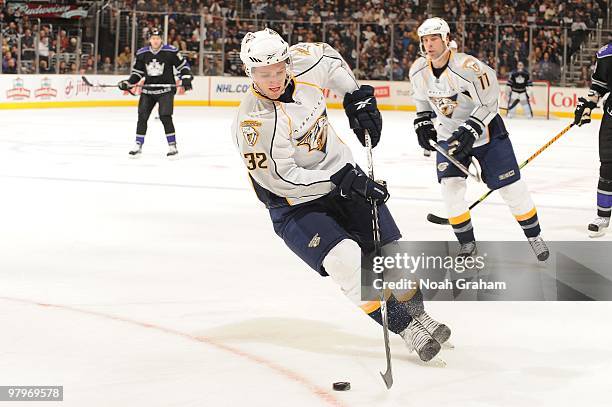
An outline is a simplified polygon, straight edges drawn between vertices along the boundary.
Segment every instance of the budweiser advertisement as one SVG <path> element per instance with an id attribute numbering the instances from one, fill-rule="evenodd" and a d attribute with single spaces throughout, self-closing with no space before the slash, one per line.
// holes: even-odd
<path id="1" fill-rule="evenodd" d="M 73 19 L 77 19 L 87 17 L 88 9 L 81 5 L 67 5 L 52 3 L 20 2 L 12 2 L 7 4 L 8 10 L 13 14 L 18 14 L 35 18 L 50 18 Z"/>

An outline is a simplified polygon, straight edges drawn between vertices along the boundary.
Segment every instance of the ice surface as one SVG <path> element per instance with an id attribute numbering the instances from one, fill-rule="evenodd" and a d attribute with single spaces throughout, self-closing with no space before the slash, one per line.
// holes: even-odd
<path id="1" fill-rule="evenodd" d="M 399 336 L 391 339 L 395 385 L 387 392 L 377 372 L 385 368 L 381 329 L 343 297 L 331 280 L 320 278 L 292 254 L 274 234 L 267 212 L 256 199 L 230 135 L 233 108 L 177 108 L 175 114 L 180 160 L 167 161 L 161 122 L 151 119 L 142 158 L 132 161 L 127 154 L 134 141 L 136 108 L 67 109 L 0 112 L 0 179 L 2 195 L 0 199 L 0 385 L 65 385 L 64 406 L 423 406 L 608 406 L 612 397 L 611 303 L 429 303 L 430 314 L 452 327 L 455 350 L 442 350 L 448 368 L 427 367 L 406 351 Z M 587 240 L 586 226 L 595 215 L 595 196 L 598 173 L 597 136 L 599 121 L 573 129 L 522 171 L 537 205 L 546 240 Z M 452 240 L 450 228 L 429 224 L 424 217 L 431 211 L 445 217 L 432 159 L 424 158 L 411 129 L 413 113 L 384 112 L 385 134 L 375 153 L 377 178 L 387 179 L 392 196 L 389 205 L 406 239 Z M 476 235 L 481 240 L 523 239 L 522 232 L 496 193 L 472 212 Z M 519 161 L 527 157 L 570 122 L 515 119 L 507 122 Z M 363 165 L 366 156 L 351 134 L 342 111 L 330 111 L 330 121 Z M 341 394 L 330 389 L 334 381 L 351 381 L 353 390 Z M 486 190 L 483 185 L 470 184 L 468 198 L 475 200 Z"/>

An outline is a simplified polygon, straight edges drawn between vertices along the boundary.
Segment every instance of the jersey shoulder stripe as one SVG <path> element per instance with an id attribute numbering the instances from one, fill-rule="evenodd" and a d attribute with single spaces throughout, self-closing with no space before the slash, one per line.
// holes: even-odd
<path id="1" fill-rule="evenodd" d="M 150 51 L 150 47 L 148 46 L 141 48 L 137 51 L 136 55 L 140 55 L 142 54 Z"/>
<path id="2" fill-rule="evenodd" d="M 413 64 L 410 69 L 409 72 L 409 77 L 413 77 L 414 76 L 422 70 L 426 68 L 428 64 L 427 60 L 423 57 L 419 57 Z"/>
<path id="3" fill-rule="evenodd" d="M 161 50 L 164 51 L 174 52 L 178 52 L 178 48 L 175 48 L 177 47 L 170 45 L 167 44 L 163 45 Z"/>
<path id="4" fill-rule="evenodd" d="M 612 56 L 612 43 L 608 43 L 610 44 L 605 45 L 599 49 L 599 50 L 597 53 L 597 58 L 602 58 Z"/>

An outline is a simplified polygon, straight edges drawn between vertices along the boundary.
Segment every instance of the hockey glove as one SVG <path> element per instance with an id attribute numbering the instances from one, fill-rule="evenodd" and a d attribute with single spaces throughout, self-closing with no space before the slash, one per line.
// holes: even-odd
<path id="1" fill-rule="evenodd" d="M 426 150 L 433 151 L 435 149 L 430 145 L 430 140 L 437 141 L 437 133 L 434 127 L 433 123 L 431 119 L 433 112 L 423 112 L 417 113 L 417 117 L 414 121 L 414 128 L 417 135 L 418 142 L 421 147 Z"/>
<path id="2" fill-rule="evenodd" d="M 591 122 L 591 111 L 597 106 L 597 102 L 592 99 L 598 99 L 597 96 L 593 95 L 589 91 L 589 98 L 579 97 L 577 105 L 574 114 L 574 124 L 580 126 Z"/>
<path id="3" fill-rule="evenodd" d="M 469 119 L 459 126 L 453 133 L 448 140 L 450 154 L 459 161 L 466 159 L 471 153 L 474 142 L 479 138 L 482 133 L 482 128 L 474 121 Z"/>
<path id="4" fill-rule="evenodd" d="M 183 87 L 185 91 L 189 91 L 193 89 L 192 82 L 192 78 L 190 77 L 185 77 L 181 78 L 181 84 Z"/>
<path id="5" fill-rule="evenodd" d="M 128 80 L 123 80 L 118 83 L 118 85 L 119 89 L 123 91 L 128 91 L 129 89 L 132 85 Z"/>
<path id="6" fill-rule="evenodd" d="M 368 177 L 357 169 L 352 164 L 348 163 L 341 169 L 330 177 L 331 182 L 337 186 L 336 190 L 341 197 L 350 200 L 352 196 L 352 192 L 355 192 L 361 196 L 375 201 L 386 202 L 390 196 L 385 185 L 376 182 Z"/>
<path id="7" fill-rule="evenodd" d="M 368 85 L 362 85 L 360 88 L 350 93 L 345 94 L 343 104 L 347 116 L 349 120 L 350 127 L 354 132 L 363 146 L 365 146 L 365 131 L 368 131 L 372 142 L 372 147 L 376 146 L 380 140 L 382 128 L 382 118 L 380 112 L 377 107 L 377 103 L 374 94 L 374 88 Z"/>

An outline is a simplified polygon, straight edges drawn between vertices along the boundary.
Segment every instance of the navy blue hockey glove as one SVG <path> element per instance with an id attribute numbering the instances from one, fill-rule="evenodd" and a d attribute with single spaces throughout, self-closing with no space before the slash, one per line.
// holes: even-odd
<path id="1" fill-rule="evenodd" d="M 414 128 L 417 135 L 418 143 L 422 148 L 430 151 L 434 151 L 434 148 L 430 145 L 430 140 L 437 141 L 437 132 L 435 128 L 431 119 L 433 112 L 420 112 L 422 113 L 417 113 L 417 117 L 414 121 Z"/>
<path id="2" fill-rule="evenodd" d="M 189 91 L 193 89 L 192 82 L 192 78 L 190 77 L 185 77 L 181 78 L 181 84 L 183 87 L 185 91 Z"/>
<path id="3" fill-rule="evenodd" d="M 368 85 L 363 85 L 359 88 L 351 93 L 344 94 L 343 105 L 347 116 L 349 120 L 350 127 L 354 132 L 363 146 L 365 146 L 365 131 L 368 131 L 372 142 L 372 147 L 376 146 L 380 140 L 382 128 L 382 117 L 378 109 L 373 87 Z"/>
<path id="4" fill-rule="evenodd" d="M 389 199 L 389 194 L 385 185 L 379 183 L 374 181 L 358 170 L 352 164 L 348 163 L 341 169 L 330 177 L 331 182 L 337 186 L 336 190 L 342 198 L 351 199 L 353 191 L 367 199 L 371 199 L 376 201 L 385 202 Z"/>
<path id="5" fill-rule="evenodd" d="M 482 133 L 482 128 L 474 121 L 469 119 L 459 126 L 453 133 L 448 140 L 450 154 L 459 161 L 462 161 L 470 156 L 474 142 L 479 138 Z"/>
<path id="6" fill-rule="evenodd" d="M 574 114 L 574 124 L 580 126 L 591 122 L 591 112 L 597 105 L 597 103 L 584 97 L 579 97 L 577 105 Z"/>
<path id="7" fill-rule="evenodd" d="M 128 80 L 123 80 L 118 83 L 118 85 L 119 89 L 123 91 L 128 91 L 129 89 L 132 85 Z"/>

